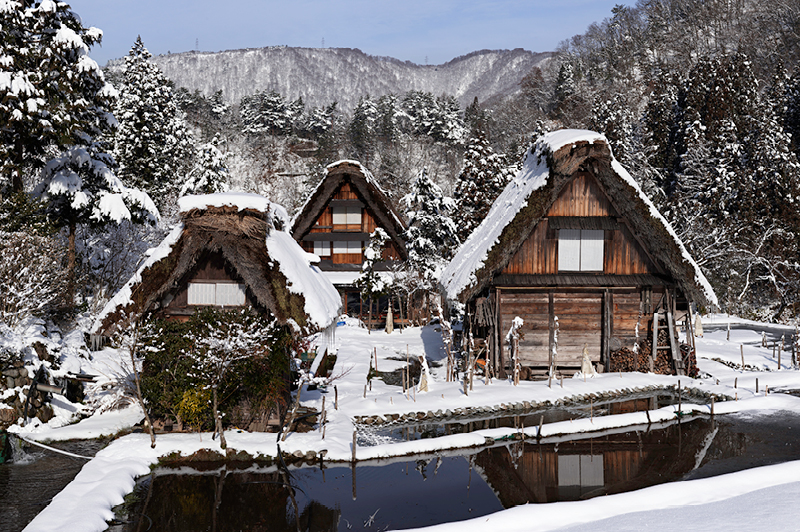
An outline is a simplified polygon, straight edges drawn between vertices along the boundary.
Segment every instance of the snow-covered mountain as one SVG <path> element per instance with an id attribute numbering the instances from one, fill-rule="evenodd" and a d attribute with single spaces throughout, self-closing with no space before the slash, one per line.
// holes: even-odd
<path id="1" fill-rule="evenodd" d="M 157 56 L 153 59 L 167 76 L 178 86 L 200 91 L 207 96 L 222 88 L 225 101 L 237 102 L 244 96 L 266 90 L 274 90 L 291 100 L 302 97 L 307 106 L 322 106 L 337 101 L 341 110 L 351 111 L 362 94 L 376 97 L 389 93 L 401 94 L 411 90 L 420 90 L 439 95 L 443 93 L 457 97 L 462 107 L 471 103 L 475 97 L 482 101 L 519 90 L 519 81 L 535 66 L 541 66 L 553 53 L 535 53 L 521 49 L 492 51 L 484 50 L 456 58 L 442 65 L 419 65 L 390 58 L 370 56 L 357 49 L 270 47 L 257 49 L 234 50 L 215 53 L 189 52 Z"/>

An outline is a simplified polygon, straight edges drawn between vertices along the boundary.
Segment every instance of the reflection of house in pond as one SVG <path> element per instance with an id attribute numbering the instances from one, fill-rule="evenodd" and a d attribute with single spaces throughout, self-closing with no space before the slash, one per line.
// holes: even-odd
<path id="1" fill-rule="evenodd" d="M 680 479 L 695 467 L 698 455 L 710 441 L 706 439 L 714 430 L 711 420 L 697 420 L 687 423 L 673 424 L 662 429 L 603 435 L 588 439 L 554 443 L 516 443 L 509 446 L 490 449 L 476 455 L 476 463 L 483 471 L 485 480 L 492 486 L 504 506 L 509 507 L 530 502 L 549 502 L 584 499 L 599 495 L 623 492 Z"/>
<path id="2" fill-rule="evenodd" d="M 221 470 L 201 471 L 191 468 L 182 468 L 173 472 L 168 468 L 157 469 L 154 475 L 136 486 L 141 498 L 129 510 L 127 531 L 151 529 L 184 532 L 203 530 L 215 530 L 219 532 L 250 530 L 268 530 L 272 532 L 306 530 L 336 530 L 341 512 L 314 500 L 304 500 L 296 487 L 286 488 L 286 479 L 280 472 L 256 473 L 228 471 L 224 466 Z M 210 463 L 209 468 L 219 464 Z M 203 469 L 203 464 L 196 465 Z"/>

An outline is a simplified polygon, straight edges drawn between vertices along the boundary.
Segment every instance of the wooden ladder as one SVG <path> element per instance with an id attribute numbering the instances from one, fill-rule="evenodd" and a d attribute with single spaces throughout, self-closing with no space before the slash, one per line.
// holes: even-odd
<path id="1" fill-rule="evenodd" d="M 686 375 L 685 365 L 677 341 L 672 309 L 672 298 L 668 289 L 665 293 L 655 311 L 653 317 L 653 336 L 651 354 L 649 362 L 651 372 L 653 372 L 658 350 L 670 350 L 675 370 L 677 375 Z M 658 346 L 658 333 L 660 329 L 666 329 L 668 333 L 669 345 L 665 346 Z"/>

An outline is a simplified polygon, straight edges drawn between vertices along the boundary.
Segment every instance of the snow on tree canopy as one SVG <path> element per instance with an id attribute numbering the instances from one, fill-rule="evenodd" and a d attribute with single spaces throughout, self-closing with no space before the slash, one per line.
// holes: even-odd
<path id="1" fill-rule="evenodd" d="M 495 201 L 486 217 L 467 239 L 442 274 L 441 283 L 448 301 L 460 301 L 463 291 L 478 286 L 479 274 L 484 267 L 489 267 L 487 260 L 494 246 L 499 243 L 504 230 L 528 204 L 528 200 L 534 192 L 545 187 L 552 176 L 548 162 L 561 148 L 581 142 L 590 144 L 601 143 L 608 146 L 608 142 L 602 134 L 586 130 L 559 130 L 545 135 L 531 148 L 520 171 Z M 630 187 L 630 195 L 645 204 L 652 222 L 666 231 L 673 247 L 679 255 L 674 257 L 675 261 L 683 262 L 693 274 L 693 280 L 698 292 L 713 306 L 718 306 L 717 298 L 709 283 L 672 228 L 629 174 L 613 157 L 608 149 L 611 160 L 611 167 L 616 175 Z"/>

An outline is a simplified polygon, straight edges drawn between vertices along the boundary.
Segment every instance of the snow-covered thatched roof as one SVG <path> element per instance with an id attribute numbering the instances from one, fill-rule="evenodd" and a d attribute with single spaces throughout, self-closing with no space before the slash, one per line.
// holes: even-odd
<path id="1" fill-rule="evenodd" d="M 286 231 L 288 218 L 284 208 L 259 195 L 238 193 L 200 196 L 187 196 L 179 200 L 181 221 L 144 262 L 135 274 L 109 302 L 97 318 L 92 329 L 93 333 L 109 335 L 125 323 L 138 318 L 149 311 L 156 310 L 165 295 L 179 288 L 202 256 L 208 252 L 219 252 L 243 281 L 254 304 L 262 310 L 268 310 L 282 323 L 292 322 L 306 330 L 325 328 L 336 319 L 340 310 L 341 300 L 336 290 L 313 263 L 319 258 L 305 252 Z"/>
<path id="2" fill-rule="evenodd" d="M 457 254 L 442 274 L 441 283 L 448 300 L 465 302 L 481 292 L 508 263 L 557 198 L 562 188 L 579 168 L 589 169 L 614 203 L 619 215 L 627 219 L 633 233 L 647 248 L 653 257 L 690 299 L 701 304 L 717 306 L 717 298 L 709 283 L 672 228 L 629 174 L 613 157 L 607 140 L 599 133 L 583 130 L 562 130 L 546 134 L 532 147 L 526 158 L 523 168 L 498 197 L 487 216 L 460 248 Z"/>
<path id="3" fill-rule="evenodd" d="M 380 226 L 385 229 L 397 246 L 401 256 L 405 259 L 408 255 L 402 235 L 406 228 L 406 224 L 404 220 L 396 211 L 386 193 L 377 182 L 369 170 L 357 161 L 347 160 L 341 160 L 327 166 L 324 175 L 291 222 L 291 234 L 298 238 L 306 234 L 312 227 L 329 201 L 343 183 L 348 181 L 356 193 L 363 201 Z"/>

